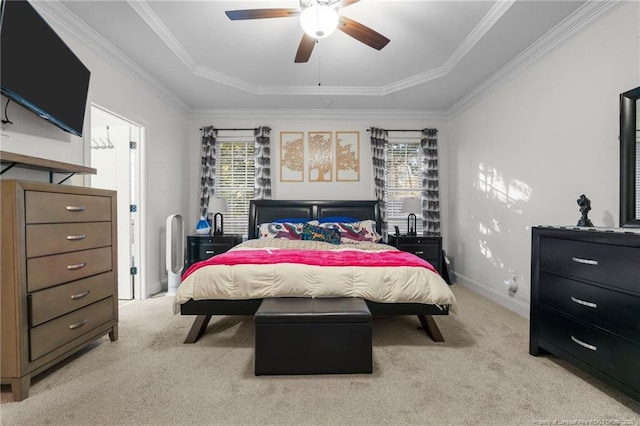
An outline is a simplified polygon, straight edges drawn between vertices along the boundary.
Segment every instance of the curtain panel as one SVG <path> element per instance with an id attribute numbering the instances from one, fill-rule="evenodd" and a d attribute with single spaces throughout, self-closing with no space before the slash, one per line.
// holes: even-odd
<path id="1" fill-rule="evenodd" d="M 381 216 L 383 241 L 387 241 L 387 228 L 388 230 L 387 213 L 385 199 L 385 193 L 386 181 L 385 177 L 386 161 L 386 149 L 388 142 L 388 133 L 386 130 L 372 127 L 370 133 L 372 152 L 373 172 L 375 191 L 375 196 L 380 208 L 380 214 Z"/>
<path id="2" fill-rule="evenodd" d="M 438 149 L 437 129 L 429 129 L 427 128 L 422 130 L 421 140 L 422 158 L 422 192 L 421 196 L 422 200 L 423 232 L 429 235 L 440 235 L 441 231 L 440 215 Z"/>
<path id="3" fill-rule="evenodd" d="M 254 130 L 255 146 L 255 173 L 254 196 L 255 199 L 271 199 L 271 183 L 270 150 L 270 128 L 266 126 L 261 126 Z"/>
<path id="4" fill-rule="evenodd" d="M 200 215 L 206 217 L 209 200 L 214 194 L 214 188 L 216 172 L 216 147 L 218 130 L 212 126 L 202 127 L 201 155 L 200 202 Z"/>

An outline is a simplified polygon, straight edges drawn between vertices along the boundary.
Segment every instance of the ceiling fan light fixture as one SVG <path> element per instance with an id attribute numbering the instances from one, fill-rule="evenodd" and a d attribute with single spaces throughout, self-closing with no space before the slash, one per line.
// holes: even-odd
<path id="1" fill-rule="evenodd" d="M 324 38 L 333 33 L 336 29 L 338 24 L 339 18 L 338 12 L 335 8 L 328 5 L 324 5 L 314 2 L 313 4 L 303 10 L 300 15 L 300 22 L 302 27 L 306 34 L 316 39 Z"/>

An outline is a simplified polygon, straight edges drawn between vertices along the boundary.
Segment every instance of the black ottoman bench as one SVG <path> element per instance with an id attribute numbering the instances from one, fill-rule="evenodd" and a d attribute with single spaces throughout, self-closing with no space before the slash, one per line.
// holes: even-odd
<path id="1" fill-rule="evenodd" d="M 255 314 L 255 375 L 304 374 L 327 374 L 372 373 L 372 333 L 371 314 L 365 301 L 360 298 L 265 298 Z"/>

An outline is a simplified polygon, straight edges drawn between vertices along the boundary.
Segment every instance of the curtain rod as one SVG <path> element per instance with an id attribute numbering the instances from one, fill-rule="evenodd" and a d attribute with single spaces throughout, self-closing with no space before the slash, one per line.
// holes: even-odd
<path id="1" fill-rule="evenodd" d="M 222 131 L 254 131 L 258 128 L 214 128 L 215 130 Z M 201 127 L 199 130 L 202 131 L 204 128 Z"/>
<path id="2" fill-rule="evenodd" d="M 421 132 L 422 130 L 423 129 L 418 130 L 414 129 L 382 129 L 385 130 L 388 132 Z M 369 130 L 371 129 L 367 129 L 367 132 L 371 131 Z"/>

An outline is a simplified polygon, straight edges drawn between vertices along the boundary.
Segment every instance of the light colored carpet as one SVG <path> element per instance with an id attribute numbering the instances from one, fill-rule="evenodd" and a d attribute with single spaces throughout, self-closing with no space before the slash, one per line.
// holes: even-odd
<path id="1" fill-rule="evenodd" d="M 640 425 L 640 404 L 553 356 L 533 357 L 528 354 L 528 321 L 465 288 L 454 285 L 453 289 L 459 301 L 459 314 L 435 318 L 447 342 L 436 344 L 417 328 L 419 324 L 416 317 L 384 317 L 373 320 L 373 375 L 254 376 L 254 327 L 251 317 L 215 317 L 204 336 L 194 345 L 182 344 L 193 318 L 171 314 L 171 297 L 161 297 L 123 304 L 120 311 L 119 341 L 112 343 L 105 337 L 69 360 L 35 378 L 28 399 L 14 403 L 8 388 L 3 386 L 0 416 L 2 425 L 93 425 L 130 424 L 151 425 L 278 424 L 313 425 L 321 424 L 522 425 L 542 424 L 621 425 Z"/>

